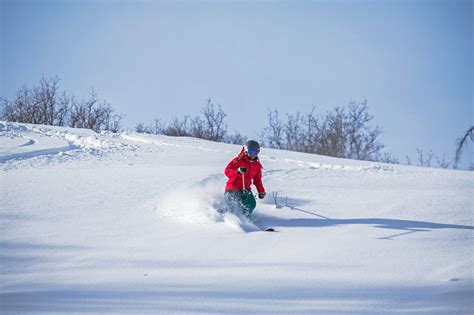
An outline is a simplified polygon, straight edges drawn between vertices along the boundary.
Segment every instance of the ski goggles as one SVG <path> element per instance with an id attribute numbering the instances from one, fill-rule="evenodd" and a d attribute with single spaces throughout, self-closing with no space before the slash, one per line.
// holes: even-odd
<path id="1" fill-rule="evenodd" d="M 248 152 L 249 155 L 253 155 L 257 156 L 259 154 L 259 150 L 255 149 L 249 149 Z"/>

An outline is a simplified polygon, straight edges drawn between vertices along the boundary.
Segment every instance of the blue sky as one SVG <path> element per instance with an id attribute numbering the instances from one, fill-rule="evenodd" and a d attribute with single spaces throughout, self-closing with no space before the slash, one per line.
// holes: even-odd
<path id="1" fill-rule="evenodd" d="M 120 112 L 126 114 L 125 125 L 132 128 L 138 121 L 151 122 L 155 116 L 167 122 L 174 116 L 197 115 L 209 96 L 224 108 L 229 128 L 253 137 L 267 125 L 267 108 L 277 108 L 281 113 L 308 112 L 314 107 L 320 114 L 349 102 L 367 100 L 375 123 L 383 127 L 384 133 L 381 139 L 387 150 L 404 162 L 406 154 L 415 159 L 417 148 L 432 150 L 440 156 L 453 157 L 456 139 L 474 122 L 473 105 L 473 2 L 456 0 L 436 1 L 204 1 L 20 1 L 1 0 L 1 69 L 0 95 L 11 99 L 22 84 L 34 85 L 42 77 L 60 76 L 62 88 L 79 96 L 86 96 L 91 86 Z M 463 155 L 465 165 L 472 157 L 472 153 Z"/>

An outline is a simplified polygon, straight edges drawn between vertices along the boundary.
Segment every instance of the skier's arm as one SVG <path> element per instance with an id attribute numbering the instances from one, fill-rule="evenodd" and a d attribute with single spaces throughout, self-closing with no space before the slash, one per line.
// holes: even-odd
<path id="1" fill-rule="evenodd" d="M 228 163 L 227 167 L 226 167 L 224 172 L 227 177 L 230 178 L 235 178 L 239 176 L 239 174 L 237 170 L 239 166 L 235 159 L 232 160 L 232 161 Z"/>
<path id="2" fill-rule="evenodd" d="M 253 182 L 256 187 L 258 192 L 265 192 L 265 189 L 262 182 L 262 174 L 261 169 L 259 169 L 253 180 Z"/>

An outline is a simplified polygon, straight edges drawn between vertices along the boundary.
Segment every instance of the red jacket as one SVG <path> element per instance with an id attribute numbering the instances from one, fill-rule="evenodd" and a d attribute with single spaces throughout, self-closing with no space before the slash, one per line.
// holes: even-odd
<path id="1" fill-rule="evenodd" d="M 262 166 L 258 158 L 252 161 L 248 157 L 245 153 L 243 148 L 239 155 L 231 161 L 229 163 L 225 169 L 224 174 L 229 178 L 226 184 L 225 191 L 238 190 L 242 190 L 243 183 L 242 182 L 242 175 L 236 170 L 241 166 L 245 167 L 247 170 L 244 174 L 245 185 L 245 189 L 249 190 L 252 183 L 256 186 L 258 192 L 264 192 L 265 190 L 261 179 L 262 175 Z"/>

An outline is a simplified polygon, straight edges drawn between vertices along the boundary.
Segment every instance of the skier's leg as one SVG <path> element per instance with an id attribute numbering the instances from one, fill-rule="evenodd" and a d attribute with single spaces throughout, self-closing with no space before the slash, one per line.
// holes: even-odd
<path id="1" fill-rule="evenodd" d="M 247 192 L 243 193 L 240 200 L 242 212 L 249 220 L 255 208 L 256 204 L 255 199 L 252 193 L 250 192 Z"/>
<path id="2" fill-rule="evenodd" d="M 251 216 L 254 209 L 250 208 L 244 204 L 242 202 L 241 204 L 241 208 L 242 212 L 246 218 L 247 217 L 249 220 Z"/>
<path id="3" fill-rule="evenodd" d="M 224 195 L 225 211 L 231 212 L 238 213 L 242 211 L 241 200 L 241 192 L 239 191 L 226 191 Z"/>

